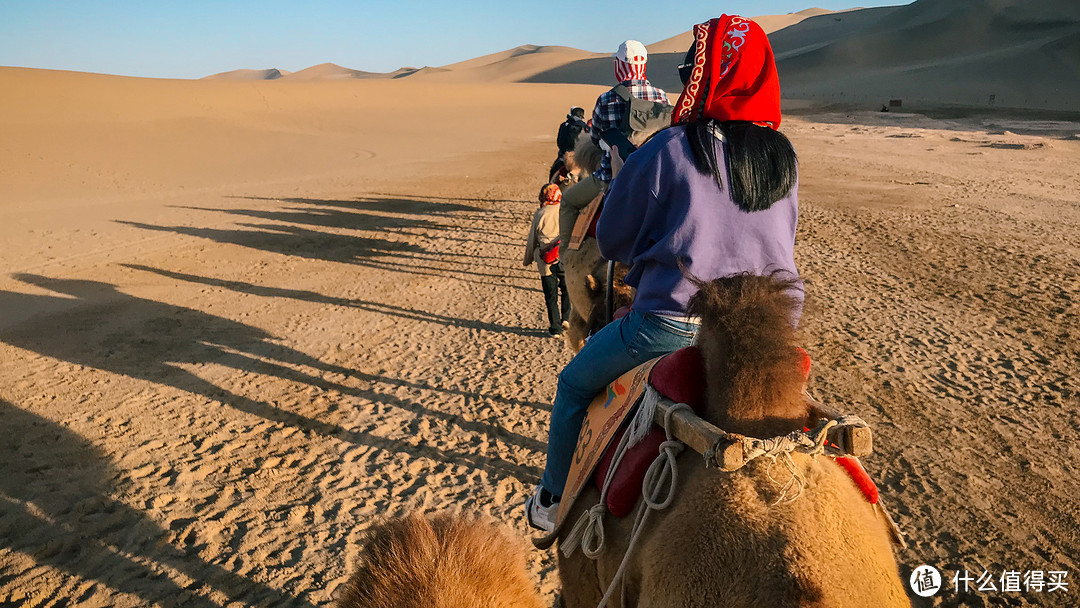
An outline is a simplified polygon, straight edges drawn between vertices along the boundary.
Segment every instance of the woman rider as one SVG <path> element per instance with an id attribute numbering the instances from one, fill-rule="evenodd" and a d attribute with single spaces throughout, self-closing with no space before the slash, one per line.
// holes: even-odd
<path id="1" fill-rule="evenodd" d="M 637 289 L 631 312 L 597 332 L 560 373 L 551 418 L 546 467 L 540 483 L 526 503 L 526 516 L 531 526 L 551 532 L 585 411 L 594 396 L 620 375 L 649 360 L 692 344 L 700 321 L 687 315 L 687 301 L 696 289 L 689 275 L 705 281 L 740 273 L 767 274 L 779 272 L 798 279 L 793 253 L 797 220 L 797 159 L 789 140 L 777 131 L 780 123 L 780 91 L 774 58 L 766 35 L 756 23 L 742 17 L 725 15 L 694 27 L 695 41 L 679 71 L 685 86 L 675 108 L 672 127 L 662 131 L 629 157 L 610 187 L 597 228 L 596 239 L 603 257 L 632 266 L 624 281 Z"/>

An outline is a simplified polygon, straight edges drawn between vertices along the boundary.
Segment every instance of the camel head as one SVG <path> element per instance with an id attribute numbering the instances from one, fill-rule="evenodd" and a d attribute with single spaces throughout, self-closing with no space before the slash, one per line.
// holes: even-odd
<path id="1" fill-rule="evenodd" d="M 586 324 L 586 336 L 592 335 L 604 326 L 606 322 L 607 259 L 598 260 L 591 273 L 585 277 L 591 304 L 591 311 Z M 614 272 L 613 289 L 614 297 L 614 309 L 617 310 L 622 307 L 632 305 L 634 289 L 625 284 L 624 280 L 630 266 L 616 262 Z"/>
<path id="2" fill-rule="evenodd" d="M 600 163 L 604 152 L 593 142 L 591 136 L 587 133 L 583 131 L 578 138 L 573 152 L 574 164 L 585 174 L 590 174 L 599 169 Z"/>
<path id="3" fill-rule="evenodd" d="M 699 291 L 690 299 L 690 312 L 701 316 L 702 323 L 697 340 L 705 364 L 707 399 L 705 418 L 727 431 L 758 437 L 778 436 L 810 424 L 810 412 L 803 398 L 805 382 L 805 352 L 798 348 L 797 333 L 793 320 L 798 302 L 791 293 L 796 282 L 772 276 L 741 274 L 706 282 L 699 282 Z"/>

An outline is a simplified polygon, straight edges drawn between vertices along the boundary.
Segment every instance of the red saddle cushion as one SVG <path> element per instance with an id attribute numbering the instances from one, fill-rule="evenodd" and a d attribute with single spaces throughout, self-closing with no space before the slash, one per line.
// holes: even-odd
<path id="1" fill-rule="evenodd" d="M 652 369 L 649 382 L 660 394 L 678 403 L 687 403 L 697 414 L 703 412 L 705 401 L 705 389 L 702 357 L 699 348 L 687 347 L 666 356 Z M 625 453 L 608 493 L 607 500 L 608 511 L 617 517 L 624 517 L 630 513 L 640 497 L 642 485 L 647 469 L 656 457 L 665 438 L 665 432 L 660 427 L 655 426 L 644 439 Z M 612 459 L 626 429 L 622 429 L 615 435 L 598 464 L 593 475 L 593 484 L 602 491 Z"/>

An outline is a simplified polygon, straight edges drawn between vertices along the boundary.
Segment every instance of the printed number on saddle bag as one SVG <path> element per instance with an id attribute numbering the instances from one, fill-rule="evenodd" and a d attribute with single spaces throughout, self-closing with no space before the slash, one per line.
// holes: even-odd
<path id="1" fill-rule="evenodd" d="M 546 248 L 541 250 L 541 259 L 547 264 L 553 264 L 559 261 L 559 248 L 560 240 L 557 240 Z"/>

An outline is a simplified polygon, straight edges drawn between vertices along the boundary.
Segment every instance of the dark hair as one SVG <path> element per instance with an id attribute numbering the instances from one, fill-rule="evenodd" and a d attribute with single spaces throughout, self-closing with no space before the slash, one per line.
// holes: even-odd
<path id="1" fill-rule="evenodd" d="M 772 204 L 788 195 L 794 187 L 797 177 L 797 157 L 789 140 L 779 132 L 747 122 L 734 121 L 722 122 L 707 120 L 687 124 L 686 129 L 696 167 L 704 173 L 712 173 L 722 188 L 724 174 L 730 174 L 732 198 L 742 210 L 751 211 L 768 209 Z M 693 64 L 695 47 L 692 43 L 679 67 L 680 77 L 685 87 L 689 79 Z M 717 166 L 715 129 L 721 131 L 726 141 L 727 167 Z"/>
<path id="2" fill-rule="evenodd" d="M 714 175 L 718 183 L 723 186 L 725 177 L 730 177 L 730 190 L 732 198 L 741 209 L 752 212 L 767 209 L 790 193 L 795 186 L 797 178 L 797 159 L 794 149 L 786 136 L 772 129 L 741 121 L 720 122 L 709 119 L 686 124 L 686 131 L 696 167 L 701 172 Z M 723 132 L 727 166 L 722 166 L 718 163 L 716 150 L 719 143 L 715 131 Z"/>

